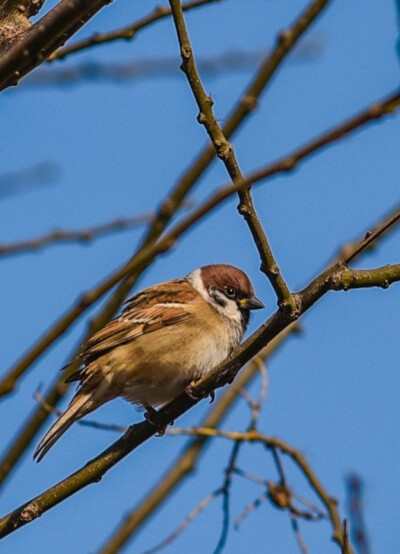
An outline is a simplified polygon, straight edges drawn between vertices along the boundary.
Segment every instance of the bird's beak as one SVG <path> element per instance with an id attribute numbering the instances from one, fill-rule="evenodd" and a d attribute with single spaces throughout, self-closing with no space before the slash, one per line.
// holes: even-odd
<path id="1" fill-rule="evenodd" d="M 239 300 L 239 307 L 242 309 L 246 309 L 250 310 L 261 309 L 265 307 L 263 303 L 258 299 L 254 296 L 253 296 L 249 298 L 244 298 Z"/>

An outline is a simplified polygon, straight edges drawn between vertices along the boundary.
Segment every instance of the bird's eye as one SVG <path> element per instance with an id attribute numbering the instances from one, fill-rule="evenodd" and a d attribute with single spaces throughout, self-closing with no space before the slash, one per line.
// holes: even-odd
<path id="1" fill-rule="evenodd" d="M 226 288 L 225 286 L 225 291 L 226 295 L 230 298 L 234 298 L 236 295 L 236 291 L 233 287 L 227 286 Z"/>

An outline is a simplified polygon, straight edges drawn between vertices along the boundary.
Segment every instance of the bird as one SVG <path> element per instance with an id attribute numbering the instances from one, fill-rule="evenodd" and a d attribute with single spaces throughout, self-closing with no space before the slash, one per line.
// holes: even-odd
<path id="1" fill-rule="evenodd" d="M 157 407 L 163 406 L 185 391 L 189 393 L 191 384 L 211 371 L 239 345 L 248 325 L 251 310 L 264 308 L 263 304 L 255 295 L 253 285 L 245 272 L 231 265 L 223 264 L 211 264 L 194 270 L 185 277 L 171 280 L 151 286 L 128 298 L 121 313 L 93 335 L 86 343 L 76 361 L 80 363 L 80 369 L 67 378 L 66 382 L 79 382 L 77 390 L 66 410 L 60 416 L 40 442 L 35 450 L 34 459 L 39 462 L 59 438 L 75 422 L 112 399 L 121 397 L 145 409 L 149 420 Z"/>

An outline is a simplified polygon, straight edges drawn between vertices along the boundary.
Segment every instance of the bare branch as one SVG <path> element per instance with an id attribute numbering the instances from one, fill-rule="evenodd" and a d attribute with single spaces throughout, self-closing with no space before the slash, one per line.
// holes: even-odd
<path id="1" fill-rule="evenodd" d="M 239 529 L 240 526 L 244 520 L 268 498 L 268 494 L 267 492 L 263 492 L 262 494 L 258 496 L 255 500 L 248 504 L 241 514 L 235 519 L 234 525 L 235 529 Z"/>
<path id="2" fill-rule="evenodd" d="M 28 29 L 24 37 L 9 49 L 0 59 L 0 91 L 12 85 L 16 85 L 21 78 L 39 65 L 53 52 L 80 28 L 102 8 L 113 0 L 81 0 L 75 3 L 68 0 L 61 0 L 54 8 Z"/>
<path id="3" fill-rule="evenodd" d="M 9 372 L 0 383 L 0 396 L 10 393 L 14 388 L 17 381 L 25 372 L 76 320 L 91 305 L 99 299 L 124 277 L 141 272 L 157 256 L 171 248 L 175 241 L 203 217 L 241 188 L 276 174 L 292 170 L 300 160 L 304 158 L 353 131 L 358 127 L 394 111 L 400 104 L 400 93 L 396 93 L 385 100 L 375 104 L 370 108 L 306 145 L 264 169 L 252 174 L 241 183 L 240 187 L 229 185 L 221 188 L 205 202 L 155 244 L 151 244 L 150 238 L 156 230 L 161 232 L 165 218 L 157 216 L 158 223 L 156 227 L 152 227 L 144 244 L 151 245 L 142 248 L 123 266 L 106 279 L 97 287 L 83 294 L 77 304 L 71 307 L 25 355 Z M 370 245 L 372 240 L 370 236 L 364 248 Z M 295 317 L 297 313 L 292 313 L 291 317 Z"/>
<path id="4" fill-rule="evenodd" d="M 145 422 L 129 427 L 125 435 L 83 468 L 53 487 L 0 520 L 0 537 L 8 534 L 32 520 L 90 483 L 97 481 L 115 464 L 156 432 L 156 427 Z M 193 386 L 193 393 L 198 400 L 183 394 L 160 410 L 155 416 L 155 425 L 165 425 L 176 419 L 212 391 L 232 381 L 239 370 L 273 338 L 289 325 L 292 320 L 285 311 L 279 310 L 240 346 L 233 355 Z M 306 289 L 296 295 L 299 300 L 299 312 L 296 317 L 305 312 L 331 288 L 334 276 L 339 268 L 337 263 L 318 276 Z M 342 545 L 342 532 L 341 525 L 337 526 L 337 514 L 333 501 L 324 494 L 314 476 L 304 469 L 305 475 L 320 496 L 327 508 L 334 526 L 334 540 Z M 282 447 L 277 439 L 270 439 L 276 442 L 270 444 L 288 453 L 286 446 Z M 400 280 L 400 265 L 395 267 L 396 278 Z M 240 434 L 231 434 L 229 438 L 240 440 Z M 247 437 L 251 436 L 256 437 L 256 431 L 247 433 Z M 301 456 L 292 452 L 292 457 L 300 456 L 298 463 L 302 463 Z M 207 430 L 212 434 L 215 430 Z"/>
<path id="5" fill-rule="evenodd" d="M 160 543 L 154 547 L 145 551 L 141 554 L 154 554 L 165 547 L 171 544 L 175 540 L 179 537 L 179 536 L 202 511 L 214 500 L 222 493 L 222 489 L 218 489 L 208 495 L 187 515 L 183 522 L 179 525 L 177 529 L 172 532 L 169 536 Z"/>
<path id="6" fill-rule="evenodd" d="M 377 101 L 373 103 L 363 111 L 339 125 L 326 132 L 319 137 L 273 163 L 252 173 L 247 176 L 246 183 L 255 183 L 270 176 L 285 172 L 290 172 L 297 168 L 300 162 L 321 149 L 343 138 L 368 123 L 377 121 L 384 117 L 394 114 L 399 108 L 400 104 L 400 92 L 396 91 L 385 99 Z"/>
<path id="7" fill-rule="evenodd" d="M 50 56 L 47 61 L 51 62 L 58 59 L 63 59 L 70 54 L 78 52 L 97 45 L 112 42 L 119 40 L 131 40 L 136 37 L 137 33 L 144 28 L 158 21 L 171 15 L 171 10 L 166 6 L 159 5 L 150 14 L 131 24 L 123 28 L 109 32 L 103 33 L 95 33 L 90 37 L 77 42 L 73 44 L 59 49 Z M 219 2 L 222 0 L 194 0 L 182 4 L 182 10 L 187 11 L 208 4 L 215 2 Z"/>
<path id="8" fill-rule="evenodd" d="M 12 254 L 18 254 L 35 251 L 55 244 L 80 243 L 87 243 L 101 237 L 101 236 L 123 231 L 149 222 L 153 219 L 154 214 L 149 213 L 125 218 L 120 218 L 85 229 L 81 230 L 74 230 L 58 229 L 44 235 L 28 240 L 16 243 L 0 245 L 0 257 Z"/>
<path id="9" fill-rule="evenodd" d="M 284 303 L 294 311 L 295 305 L 289 290 L 279 271 L 267 238 L 255 211 L 250 191 L 249 186 L 242 187 L 244 178 L 236 158 L 232 144 L 229 143 L 217 121 L 212 109 L 213 101 L 206 93 L 197 70 L 181 7 L 179 0 L 170 0 L 171 8 L 179 41 L 182 60 L 181 68 L 186 76 L 199 109 L 198 122 L 203 124 L 212 142 L 217 155 L 223 162 L 232 181 L 233 185 L 237 188 L 240 200 L 239 211 L 245 218 L 259 252 L 262 263 L 262 268 L 270 280 L 275 290 L 280 305 Z M 326 0 L 322 4 L 327 4 Z"/>

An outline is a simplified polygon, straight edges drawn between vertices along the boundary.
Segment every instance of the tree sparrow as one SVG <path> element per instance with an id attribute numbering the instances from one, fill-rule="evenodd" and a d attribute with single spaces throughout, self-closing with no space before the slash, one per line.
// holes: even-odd
<path id="1" fill-rule="evenodd" d="M 146 409 L 151 413 L 154 408 L 167 403 L 188 389 L 191 383 L 205 375 L 226 358 L 240 342 L 247 327 L 251 310 L 265 307 L 255 296 L 252 283 L 244 272 L 233 266 L 220 264 L 206 266 L 195 270 L 184 278 L 172 280 L 147 288 L 128 299 L 122 313 L 94 335 L 86 344 L 79 358 L 83 367 L 68 378 L 67 382 L 80 381 L 79 387 L 67 409 L 59 418 L 40 442 L 33 456 L 40 461 L 52 446 L 73 423 L 107 402 L 119 396 Z"/>

